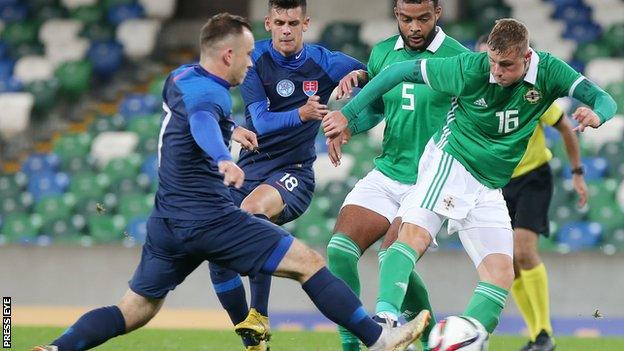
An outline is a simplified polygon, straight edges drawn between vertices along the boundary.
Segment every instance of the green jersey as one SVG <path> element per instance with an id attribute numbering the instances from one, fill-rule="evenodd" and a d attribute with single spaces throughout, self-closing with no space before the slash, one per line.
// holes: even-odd
<path id="1" fill-rule="evenodd" d="M 528 141 L 535 129 L 540 117 L 557 98 L 570 95 L 591 106 L 602 122 L 612 117 L 618 107 L 611 97 L 565 63 L 550 54 L 532 51 L 530 63 L 524 80 L 508 87 L 500 87 L 491 76 L 487 53 L 465 53 L 449 58 L 433 58 L 395 64 L 370 82 L 342 111 L 349 118 L 400 81 L 410 81 L 427 84 L 434 90 L 455 96 L 445 124 L 433 137 L 439 148 L 452 155 L 481 183 L 491 188 L 500 188 L 507 184 L 516 166 L 524 154 Z"/>
<path id="2" fill-rule="evenodd" d="M 417 177 L 418 162 L 426 144 L 431 137 L 444 123 L 446 114 L 450 108 L 452 96 L 445 93 L 437 92 L 424 85 L 417 84 L 410 82 L 401 82 L 383 96 L 383 112 L 386 122 L 383 138 L 382 153 L 374 161 L 376 168 L 385 175 L 392 179 L 405 184 L 414 184 Z M 375 45 L 370 56 L 368 66 L 368 74 L 370 79 L 376 76 L 384 69 L 391 64 L 408 60 L 436 57 L 449 57 L 470 51 L 437 27 L 437 33 L 425 51 L 414 51 L 405 47 L 401 36 L 397 35 L 389 38 Z"/>

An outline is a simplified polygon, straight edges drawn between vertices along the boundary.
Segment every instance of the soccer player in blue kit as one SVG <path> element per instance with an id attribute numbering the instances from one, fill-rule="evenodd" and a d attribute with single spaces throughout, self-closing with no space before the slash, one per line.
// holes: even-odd
<path id="1" fill-rule="evenodd" d="M 252 56 L 254 64 L 240 87 L 246 108 L 247 127 L 258 135 L 258 148 L 254 150 L 242 150 L 238 164 L 247 176 L 241 189 L 231 188 L 234 203 L 247 212 L 280 225 L 294 220 L 306 210 L 312 198 L 315 184 L 312 165 L 316 157 L 314 145 L 322 117 L 328 112 L 326 104 L 333 90 L 344 76 L 354 70 L 365 69 L 364 65 L 355 59 L 339 52 L 332 52 L 318 45 L 304 44 L 302 35 L 308 28 L 310 19 L 306 14 L 306 0 L 269 0 L 265 26 L 271 33 L 271 39 L 258 41 Z M 240 276 L 235 272 L 211 263 L 210 268 L 213 285 L 221 303 L 228 313 L 238 333 L 245 335 L 243 342 L 248 350 L 264 350 L 261 341 L 269 339 L 268 304 L 271 281 L 271 275 L 259 274 L 250 277 L 251 305 L 248 309 L 245 291 Z"/>
<path id="2" fill-rule="evenodd" d="M 370 350 L 402 350 L 421 334 L 429 318 L 429 311 L 424 311 L 420 317 L 402 327 L 392 329 L 381 327 L 370 318 L 353 292 L 326 268 L 322 257 L 276 225 L 253 216 L 234 205 L 228 186 L 242 187 L 245 174 L 232 160 L 227 146 L 235 125 L 231 117 L 232 104 L 228 89 L 233 85 L 240 84 L 252 62 L 251 58 L 254 42 L 249 23 L 244 18 L 221 13 L 211 18 L 201 30 L 200 39 L 201 56 L 198 64 L 185 65 L 173 71 L 167 79 L 163 90 L 164 114 L 159 139 L 159 183 L 154 209 L 147 223 L 147 235 L 140 262 L 129 284 L 130 288 L 118 304 L 91 310 L 81 317 L 57 339 L 49 345 L 34 347 L 34 351 L 74 351 L 91 349 L 110 339 L 142 327 L 154 317 L 164 302 L 165 297 L 204 261 L 209 261 L 242 274 L 254 275 L 260 272 L 296 280 L 321 312 L 359 337 Z"/>

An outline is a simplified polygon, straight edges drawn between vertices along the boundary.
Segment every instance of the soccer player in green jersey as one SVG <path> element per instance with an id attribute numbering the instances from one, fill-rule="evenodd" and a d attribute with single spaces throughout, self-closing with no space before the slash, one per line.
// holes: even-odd
<path id="1" fill-rule="evenodd" d="M 402 62 L 392 65 L 369 82 L 356 97 L 340 111 L 333 111 L 325 117 L 323 125 L 326 135 L 331 138 L 339 134 L 357 114 L 397 84 L 406 81 L 428 85 L 434 90 L 455 96 L 444 127 L 437 131 L 420 158 L 417 181 L 403 200 L 399 212 L 403 222 L 396 242 L 391 245 L 381 265 L 379 304 L 385 304 L 388 313 L 398 315 L 405 293 L 401 290 L 387 288 L 406 283 L 417 261 L 430 246 L 436 245 L 435 237 L 444 222 L 448 220 L 448 233 L 458 232 L 463 245 L 476 267 L 480 280 L 463 314 L 480 321 L 490 333 L 495 329 L 514 278 L 512 258 L 513 236 L 509 216 L 501 190 L 508 182 L 521 158 L 541 116 L 558 97 L 571 96 L 591 107 L 579 107 L 572 116 L 580 125 L 574 129 L 582 132 L 586 127 L 597 128 L 615 114 L 617 107 L 612 97 L 561 60 L 545 52 L 537 52 L 530 48 L 528 29 L 515 19 L 502 19 L 497 21 L 488 38 L 488 51 L 480 53 L 465 53 L 449 58 L 434 58 Z"/>
<path id="2" fill-rule="evenodd" d="M 386 123 L 383 140 L 383 152 L 374 160 L 375 168 L 367 176 L 360 180 L 346 198 L 338 216 L 333 236 L 328 245 L 327 252 L 330 270 L 344 281 L 359 295 L 360 287 L 357 264 L 362 253 L 385 234 L 386 238 L 379 253 L 380 262 L 385 254 L 387 247 L 396 239 L 401 221 L 397 216 L 400 200 L 416 181 L 418 160 L 432 134 L 444 125 L 446 111 L 451 107 L 452 96 L 434 91 L 427 86 L 406 82 L 398 84 L 378 102 L 382 114 L 361 113 L 339 139 L 348 139 L 350 135 L 364 132 L 380 122 L 375 116 L 385 117 Z M 394 12 L 398 23 L 399 33 L 375 45 L 370 56 L 367 71 L 354 71 L 341 81 L 338 97 L 350 95 L 353 85 L 363 85 L 392 63 L 434 57 L 451 57 L 469 50 L 444 33 L 436 24 L 443 11 L 438 0 L 400 0 L 395 2 Z M 409 320 L 423 309 L 431 310 L 426 288 L 419 275 L 412 271 L 407 286 L 407 297 L 401 310 Z M 339 328 L 343 351 L 361 350 L 359 340 L 343 328 Z M 397 324 L 396 315 L 382 315 L 373 317 L 378 321 L 392 326 Z M 335 138 L 330 147 L 330 156 L 336 161 L 335 153 L 341 145 Z M 432 321 L 422 338 L 425 345 L 431 326 L 436 323 Z"/>

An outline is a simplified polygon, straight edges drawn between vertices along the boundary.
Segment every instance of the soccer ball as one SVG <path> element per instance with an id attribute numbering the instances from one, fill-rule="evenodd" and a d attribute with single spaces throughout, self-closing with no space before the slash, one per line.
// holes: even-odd
<path id="1" fill-rule="evenodd" d="M 436 323 L 429 336 L 428 343 L 431 351 L 450 351 L 454 350 L 461 351 L 486 351 L 488 348 L 488 341 L 489 335 L 481 323 L 473 318 L 464 316 L 450 316 Z"/>

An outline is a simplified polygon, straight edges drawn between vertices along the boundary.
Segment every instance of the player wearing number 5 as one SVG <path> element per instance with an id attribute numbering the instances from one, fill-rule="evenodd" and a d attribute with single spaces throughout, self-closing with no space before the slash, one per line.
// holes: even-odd
<path id="1" fill-rule="evenodd" d="M 310 19 L 306 14 L 306 0 L 269 0 L 268 5 L 269 12 L 265 19 L 265 28 L 271 32 L 271 39 L 258 41 L 252 56 L 254 64 L 240 87 L 246 109 L 247 127 L 258 135 L 258 148 L 254 150 L 242 150 L 237 164 L 246 174 L 245 182 L 240 189 L 231 188 L 234 203 L 250 213 L 278 224 L 284 224 L 297 218 L 307 209 L 312 198 L 315 184 L 312 165 L 316 157 L 314 142 L 320 126 L 320 121 L 328 112 L 326 104 L 332 92 L 342 77 L 354 70 L 366 68 L 362 63 L 340 52 L 332 52 L 316 45 L 303 44 L 303 34 L 308 28 Z M 220 301 L 235 325 L 237 332 L 250 336 L 242 340 L 249 350 L 262 350 L 269 336 L 268 321 L 268 301 L 271 281 L 269 275 L 261 274 L 250 278 L 251 298 L 251 310 L 247 305 L 244 288 L 238 273 L 210 264 L 211 278 Z"/>
<path id="2" fill-rule="evenodd" d="M 447 219 L 449 233 L 458 232 L 463 245 L 477 269 L 480 280 L 463 314 L 479 320 L 490 333 L 495 329 L 514 278 L 512 259 L 513 249 L 513 236 L 510 219 L 501 189 L 507 184 L 526 150 L 527 143 L 539 122 L 539 118 L 557 98 L 569 95 L 590 106 L 580 108 L 572 115 L 580 123 L 578 130 L 582 131 L 589 126 L 596 128 L 615 115 L 616 103 L 608 94 L 562 61 L 547 53 L 534 51 L 530 48 L 528 31 L 522 23 L 512 19 L 500 19 L 489 34 L 487 53 L 466 53 L 450 58 L 417 60 L 395 64 L 380 73 L 341 111 L 328 114 L 323 122 L 326 134 L 332 137 L 343 131 L 347 123 L 346 115 L 350 120 L 370 103 L 402 81 L 412 81 L 455 96 L 446 124 L 433 136 L 420 160 L 417 183 L 405 197 L 399 210 L 403 222 L 396 245 L 398 250 L 389 251 L 381 265 L 381 286 L 405 284 L 418 258 L 431 246 L 436 245 L 435 235 Z M 383 302 L 398 309 L 403 301 L 403 294 L 379 296 Z"/>

